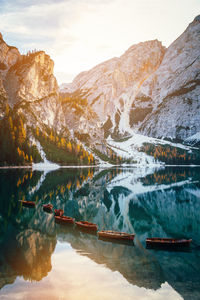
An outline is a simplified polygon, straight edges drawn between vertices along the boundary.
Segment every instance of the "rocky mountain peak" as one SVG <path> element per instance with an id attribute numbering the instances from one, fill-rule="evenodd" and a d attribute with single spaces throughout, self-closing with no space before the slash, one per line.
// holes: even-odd
<path id="1" fill-rule="evenodd" d="M 166 49 L 159 40 L 155 40 L 142 42 L 132 46 L 120 57 L 111 59 L 98 65 L 90 70 L 79 74 L 72 83 L 67 85 L 62 85 L 62 91 L 69 93 L 83 93 L 88 100 L 89 104 L 97 115 L 103 126 L 107 128 L 109 123 L 110 133 L 113 131 L 123 134 L 127 132 L 130 134 L 138 130 L 144 134 L 149 136 L 183 140 L 200 131 L 199 119 L 200 115 L 199 101 L 200 87 L 200 15 L 193 20 L 182 34 Z"/>
<path id="2" fill-rule="evenodd" d="M 8 46 L 3 40 L 0 40 L 0 112 L 0 116 L 3 117 L 5 110 L 5 105 L 8 103 L 13 110 L 19 111 L 28 117 L 27 120 L 30 126 L 36 126 L 43 123 L 51 127 L 56 126 L 56 121 L 58 106 L 58 88 L 57 81 L 53 74 L 54 68 L 54 61 L 43 51 L 38 51 L 28 52 L 27 55 L 21 55 L 17 49 L 17 48 Z M 28 108 L 28 112 L 24 110 L 23 106 Z"/>
<path id="3" fill-rule="evenodd" d="M 20 57 L 20 53 L 16 47 L 11 46 L 7 45 L 3 38 L 2 34 L 0 32 L 0 72 L 1 76 L 5 76 L 4 75 L 9 68 L 14 64 L 15 64 L 19 57 Z"/>
<path id="4" fill-rule="evenodd" d="M 71 84 L 62 85 L 61 93 L 71 93 L 84 92 L 89 104 L 102 123 L 106 121 L 109 115 L 115 119 L 115 115 L 120 106 L 119 101 L 127 104 L 122 104 L 122 106 L 126 105 L 130 106 L 132 102 L 130 103 L 130 97 L 122 96 L 131 88 L 137 90 L 144 80 L 158 68 L 163 58 L 165 51 L 165 47 L 163 47 L 161 42 L 155 40 L 141 43 L 131 46 L 122 56 L 113 58 L 98 65 L 88 71 L 80 73 Z"/>
<path id="5" fill-rule="evenodd" d="M 200 23 L 200 15 L 199 15 L 195 17 L 192 23 L 195 24 Z"/>
<path id="6" fill-rule="evenodd" d="M 152 113 L 147 117 L 144 123 L 141 127 L 143 133 L 157 137 L 165 137 L 173 139 L 178 139 L 182 140 L 194 134 L 200 130 L 199 120 L 200 114 L 199 104 L 200 84 L 200 16 L 197 16 L 191 24 L 186 29 L 181 36 L 172 43 L 167 50 L 161 64 L 155 73 L 145 81 L 140 90 L 146 97 L 150 97 L 154 108 Z"/>
<path id="7" fill-rule="evenodd" d="M 39 51 L 35 53 L 33 53 L 32 58 L 30 54 L 30 56 L 32 60 L 32 63 L 37 63 L 40 67 L 45 69 L 47 73 L 52 75 L 54 71 L 54 63 L 52 59 L 51 59 L 49 55 L 48 55 L 43 51 Z"/>
<path id="8" fill-rule="evenodd" d="M 6 77 L 5 87 L 7 91 L 9 97 L 9 103 L 11 106 L 20 101 L 24 100 L 29 101 L 33 101 L 46 97 L 51 93 L 57 94 L 57 90 L 58 88 L 56 79 L 53 74 L 54 63 L 50 57 L 43 51 L 37 51 L 29 54 L 20 56 L 16 62 L 9 70 Z"/>

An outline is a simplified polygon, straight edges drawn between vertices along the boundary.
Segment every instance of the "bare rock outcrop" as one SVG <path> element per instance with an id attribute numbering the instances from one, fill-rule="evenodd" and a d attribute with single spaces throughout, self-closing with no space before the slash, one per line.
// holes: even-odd
<path id="1" fill-rule="evenodd" d="M 100 64 L 88 71 L 80 73 L 71 84 L 63 85 L 61 87 L 61 93 L 67 93 L 84 92 L 92 109 L 97 115 L 102 123 L 106 121 L 109 115 L 110 115 L 114 123 L 115 121 L 115 115 L 118 110 L 121 112 L 126 111 L 125 106 L 130 109 L 132 102 L 131 100 L 133 95 L 138 89 L 144 81 L 149 76 L 159 67 L 165 52 L 165 49 L 159 41 L 155 40 L 137 44 L 131 47 L 119 58 L 114 58 Z"/>
<path id="2" fill-rule="evenodd" d="M 199 132 L 200 132 L 200 64 L 200 16 L 197 16 L 194 20 L 186 29 L 180 37 L 178 38 L 166 49 L 157 40 L 140 43 L 131 47 L 119 58 L 114 58 L 102 63 L 90 70 L 79 74 L 71 84 L 62 85 L 60 91 L 64 93 L 72 94 L 77 93 L 84 93 L 88 100 L 89 105 L 96 114 L 104 129 L 109 133 L 123 134 L 127 133 L 131 135 L 133 132 L 138 131 L 144 135 L 151 136 L 158 138 L 169 138 L 173 140 L 179 140 L 183 141 Z"/>
<path id="3" fill-rule="evenodd" d="M 153 106 L 153 112 L 146 118 L 145 122 L 141 125 L 140 130 L 143 134 L 152 136 L 183 140 L 191 136 L 200 131 L 200 123 L 199 121 L 200 115 L 200 35 L 200 16 L 197 16 L 180 37 L 171 44 L 167 50 L 160 66 L 154 74 L 141 85 L 140 93 L 149 98 Z"/>

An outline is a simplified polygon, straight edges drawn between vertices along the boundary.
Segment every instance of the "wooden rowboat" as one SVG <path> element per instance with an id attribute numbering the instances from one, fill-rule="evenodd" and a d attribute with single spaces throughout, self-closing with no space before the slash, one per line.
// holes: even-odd
<path id="1" fill-rule="evenodd" d="M 96 224 L 85 221 L 78 221 L 80 222 L 75 222 L 76 226 L 80 229 L 82 229 L 90 231 L 97 232 L 98 228 L 98 226 Z"/>
<path id="2" fill-rule="evenodd" d="M 22 204 L 22 206 L 34 208 L 35 206 L 35 202 L 31 201 L 20 200 L 20 201 Z"/>
<path id="3" fill-rule="evenodd" d="M 147 238 L 146 241 L 146 247 L 149 248 L 182 248 L 189 247 L 192 240 L 192 239 L 187 240 L 185 239 L 181 239 L 163 238 Z"/>
<path id="4" fill-rule="evenodd" d="M 134 234 L 125 233 L 125 232 L 112 231 L 108 230 L 110 231 L 106 231 L 102 230 L 104 231 L 99 231 L 98 233 L 98 237 L 104 239 L 116 240 L 129 241 L 133 241 L 135 236 Z"/>
<path id="5" fill-rule="evenodd" d="M 44 204 L 43 206 L 43 210 L 46 212 L 51 213 L 53 208 L 53 205 L 51 204 Z"/>
<path id="6" fill-rule="evenodd" d="M 55 217 L 55 222 L 62 225 L 70 224 L 74 224 L 75 219 L 71 217 L 65 216 L 55 216 L 54 219 Z"/>
<path id="7" fill-rule="evenodd" d="M 61 216 L 59 217 L 63 216 L 64 212 L 64 210 L 62 209 L 55 209 L 54 212 L 55 217 L 56 216 Z"/>

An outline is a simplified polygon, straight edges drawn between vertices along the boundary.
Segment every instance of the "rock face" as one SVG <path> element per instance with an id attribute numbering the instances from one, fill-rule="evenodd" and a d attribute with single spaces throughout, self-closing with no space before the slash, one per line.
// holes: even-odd
<path id="1" fill-rule="evenodd" d="M 93 110 L 85 97 L 84 93 L 79 92 L 77 96 L 77 93 L 65 94 L 60 94 L 61 107 L 62 105 L 61 114 L 61 119 L 60 123 L 65 124 L 65 128 L 69 128 L 72 136 L 74 135 L 82 141 L 88 142 L 95 141 L 101 142 L 104 138 L 102 129 L 101 128 L 101 123 L 97 114 Z"/>
<path id="2" fill-rule="evenodd" d="M 198 121 L 200 116 L 200 84 L 200 16 L 197 16 L 180 37 L 171 44 L 167 50 L 156 40 L 138 44 L 131 47 L 119 58 L 114 58 L 101 64 L 86 72 L 80 73 L 71 84 L 61 85 L 61 92 L 76 93 L 85 91 L 90 106 L 97 115 L 108 135 L 112 133 L 114 137 L 117 135 L 126 133 L 130 134 L 137 131 L 145 135 L 152 136 L 158 138 L 167 138 L 184 140 L 200 131 L 200 122 Z"/>
<path id="3" fill-rule="evenodd" d="M 61 92 L 71 94 L 77 92 L 84 92 L 92 109 L 97 115 L 102 124 L 111 116 L 112 123 L 119 127 L 119 119 L 127 121 L 126 118 L 126 114 L 130 112 L 133 97 L 140 87 L 144 80 L 150 76 L 159 66 L 165 53 L 165 49 L 159 41 L 155 40 L 134 45 L 127 50 L 121 57 L 112 59 L 98 65 L 89 71 L 81 73 L 75 78 L 72 84 L 62 85 L 61 88 Z M 121 124 L 122 130 L 126 131 L 129 126 L 129 121 Z"/>
<path id="4" fill-rule="evenodd" d="M 57 81 L 53 74 L 54 63 L 48 55 L 44 51 L 40 51 L 23 55 L 20 54 L 17 48 L 8 46 L 4 41 L 1 34 L 0 39 L 0 118 L 4 116 L 6 104 L 8 104 L 12 109 L 21 113 L 26 117 L 26 125 L 33 127 L 38 126 L 42 128 L 44 124 L 56 130 L 61 130 L 62 124 L 60 121 L 60 113 L 61 109 L 59 99 Z"/>
<path id="5" fill-rule="evenodd" d="M 57 94 L 57 82 L 53 74 L 54 63 L 53 62 L 48 55 L 47 55 L 42 51 L 34 53 L 27 56 L 22 56 L 18 59 L 17 63 L 12 66 L 9 70 L 6 77 L 6 87 L 9 98 L 9 104 L 12 105 L 19 101 L 25 100 L 26 101 L 34 101 L 48 96 L 51 94 Z"/>
<path id="6" fill-rule="evenodd" d="M 153 111 L 146 119 L 140 128 L 140 131 L 146 135 L 149 135 L 157 137 L 165 137 L 173 139 L 177 138 L 182 140 L 200 131 L 200 125 L 199 121 L 200 115 L 200 36 L 200 16 L 197 16 L 194 20 L 177 40 L 175 40 L 167 50 L 160 66 L 157 70 L 141 87 L 140 92 L 143 97 L 149 98 L 149 103 L 151 102 L 153 106 Z"/>
<path id="7" fill-rule="evenodd" d="M 16 110 L 24 115 L 26 120 L 26 126 L 34 127 L 38 126 L 41 130 L 45 125 L 61 134 L 65 137 L 69 137 L 70 133 L 69 129 L 72 129 L 71 133 L 72 137 L 76 131 L 80 134 L 93 136 L 97 139 L 101 140 L 103 137 L 99 125 L 99 131 L 97 121 L 98 118 L 89 105 L 84 102 L 78 103 L 77 98 L 71 99 L 68 101 L 59 97 L 57 81 L 53 73 L 54 67 L 54 63 L 50 57 L 43 51 L 33 52 L 26 55 L 20 55 L 19 51 L 16 48 L 8 46 L 3 40 L 2 36 L 0 36 L 0 116 L 4 116 L 6 104 L 7 104 L 14 110 Z"/>
<path id="8" fill-rule="evenodd" d="M 2 36 L 0 33 L 0 70 L 1 74 L 6 72 L 9 68 L 12 65 L 16 62 L 20 55 L 20 54 L 17 48 L 12 46 L 7 45 L 4 41 Z"/>
<path id="9" fill-rule="evenodd" d="M 28 125 L 32 126 L 45 124 L 51 127 L 57 127 L 57 118 L 59 106 L 58 87 L 56 79 L 53 74 L 54 62 L 42 51 L 39 52 L 33 53 L 26 56 L 20 56 L 15 64 L 11 66 L 7 73 L 4 81 L 4 85 L 7 95 L 8 103 L 12 108 L 16 107 L 23 112 L 29 115 L 28 121 Z"/>
<path id="10" fill-rule="evenodd" d="M 54 63 L 49 56 L 42 51 L 21 55 L 17 48 L 8 46 L 0 34 L 0 119 L 4 116 L 7 103 L 14 110 L 23 114 L 26 126 L 52 129 L 64 137 L 74 136 L 90 145 L 99 143 L 100 147 L 104 144 L 104 138 L 111 134 L 113 138 L 132 135 L 137 132 L 158 138 L 170 138 L 174 140 L 188 141 L 188 137 L 195 136 L 200 130 L 200 42 L 200 16 L 197 16 L 180 37 L 166 50 L 158 40 L 149 41 L 132 46 L 120 57 L 114 58 L 100 64 L 88 71 L 80 73 L 71 84 L 62 85 L 59 93 L 57 82 L 53 74 Z"/>
<path id="11" fill-rule="evenodd" d="M 1 34 L 0 35 L 0 117 L 3 117 L 5 109 L 5 103 L 7 99 L 7 94 L 5 90 L 4 83 L 6 75 L 9 69 L 12 65 L 16 63 L 16 62 L 20 56 L 20 54 L 17 48 L 9 46 L 5 43 Z"/>

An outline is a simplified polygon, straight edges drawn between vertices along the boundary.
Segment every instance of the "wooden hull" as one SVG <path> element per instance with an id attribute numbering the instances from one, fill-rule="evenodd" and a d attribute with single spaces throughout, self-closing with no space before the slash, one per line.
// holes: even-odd
<path id="1" fill-rule="evenodd" d="M 63 216 L 55 216 L 55 222 L 58 224 L 65 225 L 70 224 L 74 224 L 74 218 Z"/>
<path id="2" fill-rule="evenodd" d="M 97 232 L 98 228 L 98 226 L 96 224 L 83 221 L 79 221 L 81 222 L 75 222 L 76 225 L 78 229 L 88 231 Z"/>
<path id="3" fill-rule="evenodd" d="M 177 239 L 159 238 L 147 238 L 146 241 L 146 246 L 148 249 L 153 248 L 173 249 L 178 249 L 187 248 L 189 247 L 192 240 L 190 238 L 189 240 L 183 239 Z"/>
<path id="4" fill-rule="evenodd" d="M 43 209 L 45 212 L 52 213 L 53 205 L 43 205 Z"/>
<path id="5" fill-rule="evenodd" d="M 35 202 L 29 201 L 19 201 L 23 204 L 21 205 L 25 207 L 35 208 Z"/>
<path id="6" fill-rule="evenodd" d="M 99 230 L 98 235 L 100 239 L 104 239 L 104 240 L 106 239 L 118 241 L 133 241 L 135 236 L 134 234 L 130 234 L 122 232 L 110 231 L 100 231 Z"/>

